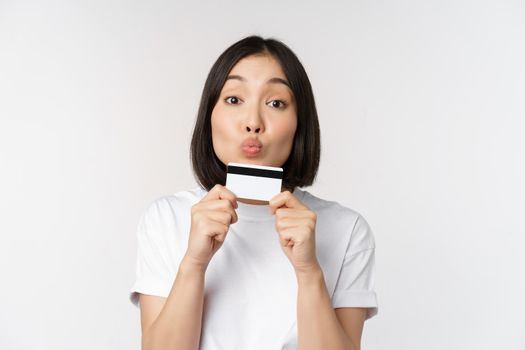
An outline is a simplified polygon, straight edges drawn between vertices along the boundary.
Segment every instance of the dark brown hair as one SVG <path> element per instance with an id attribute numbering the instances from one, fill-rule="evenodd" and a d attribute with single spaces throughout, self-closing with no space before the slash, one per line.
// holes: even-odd
<path id="1" fill-rule="evenodd" d="M 190 159 L 193 169 L 195 178 L 202 187 L 209 191 L 216 184 L 226 185 L 226 167 L 215 154 L 212 142 L 211 117 L 212 111 L 219 97 L 228 75 L 238 61 L 246 57 L 259 54 L 269 54 L 279 62 L 288 81 L 295 98 L 297 111 L 297 126 L 291 152 L 288 159 L 283 165 L 283 187 L 291 191 L 298 187 L 310 186 L 314 181 L 318 170 L 320 158 L 320 134 L 318 117 L 311 85 L 304 68 L 297 57 L 290 48 L 280 41 L 272 38 L 264 39 L 259 36 L 249 36 L 233 44 L 222 53 L 211 68 L 204 86 L 192 138 L 190 149 Z"/>

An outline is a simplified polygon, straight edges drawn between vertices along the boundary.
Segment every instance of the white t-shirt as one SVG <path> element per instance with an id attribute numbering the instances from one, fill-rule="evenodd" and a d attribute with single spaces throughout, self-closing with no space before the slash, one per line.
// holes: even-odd
<path id="1" fill-rule="evenodd" d="M 209 264 L 205 277 L 204 307 L 200 346 L 201 350 L 248 349 L 297 349 L 296 305 L 297 301 L 297 282 L 292 265 L 281 248 L 275 226 L 275 217 L 271 213 L 268 205 L 251 205 L 238 202 L 238 222 L 231 225 L 223 245 L 215 254 Z M 375 252 L 375 241 L 370 226 L 360 214 L 335 202 L 324 200 L 314 196 L 307 191 L 296 188 L 293 193 L 303 203 L 317 214 L 316 231 L 316 252 L 334 308 L 349 307 L 368 307 L 367 319 L 377 314 L 378 306 L 374 288 Z M 178 270 L 179 263 L 186 252 L 191 223 L 191 206 L 199 201 L 208 192 L 199 187 L 160 198 L 151 203 L 142 216 L 137 229 L 138 249 L 136 268 L 136 280 L 130 292 L 130 300 L 138 307 L 138 293 L 168 297 Z"/>

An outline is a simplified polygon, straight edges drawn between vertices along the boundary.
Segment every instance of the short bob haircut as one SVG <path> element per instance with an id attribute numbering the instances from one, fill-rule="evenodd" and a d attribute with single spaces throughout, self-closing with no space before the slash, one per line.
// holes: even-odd
<path id="1" fill-rule="evenodd" d="M 202 187 L 209 191 L 217 184 L 226 185 L 226 167 L 217 156 L 213 148 L 211 124 L 211 117 L 212 111 L 218 100 L 221 91 L 231 70 L 242 59 L 249 56 L 269 54 L 279 62 L 284 73 L 289 82 L 296 102 L 297 126 L 290 155 L 283 165 L 283 188 L 292 191 L 297 187 L 312 186 L 318 170 L 320 158 L 320 134 L 318 117 L 311 85 L 304 68 L 297 57 L 290 48 L 280 41 L 272 38 L 264 39 L 259 36 L 248 36 L 233 44 L 222 53 L 212 67 L 209 73 L 203 89 L 190 147 L 190 159 L 196 179 Z"/>

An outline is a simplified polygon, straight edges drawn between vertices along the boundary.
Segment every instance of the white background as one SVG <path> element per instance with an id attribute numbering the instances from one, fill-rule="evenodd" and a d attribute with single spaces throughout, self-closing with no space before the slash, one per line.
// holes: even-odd
<path id="1" fill-rule="evenodd" d="M 135 229 L 142 211 L 154 198 L 196 186 L 189 165 L 189 142 L 202 88 L 211 65 L 226 47 L 248 34 L 272 35 L 288 44 L 302 60 L 313 85 L 322 129 L 322 159 L 317 183 L 306 190 L 320 197 L 341 202 L 364 215 L 374 230 L 377 246 L 377 290 L 380 306 L 378 315 L 365 324 L 362 349 L 477 349 L 525 349 L 524 321 L 525 301 L 525 228 L 523 211 L 525 207 L 525 5 L 523 1 L 345 1 L 337 2 L 269 1 L 248 3 L 244 1 L 171 2 L 165 1 L 0 1 L 0 349 L 139 349 L 139 312 L 127 298 L 134 279 L 136 251 Z"/>

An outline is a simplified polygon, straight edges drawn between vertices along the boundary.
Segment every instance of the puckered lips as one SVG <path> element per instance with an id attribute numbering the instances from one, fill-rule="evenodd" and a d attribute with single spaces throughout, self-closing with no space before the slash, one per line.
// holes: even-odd
<path id="1" fill-rule="evenodd" d="M 262 143 L 255 138 L 246 138 L 241 145 L 241 149 L 244 155 L 248 157 L 253 157 L 257 156 L 260 152 L 263 146 Z"/>

